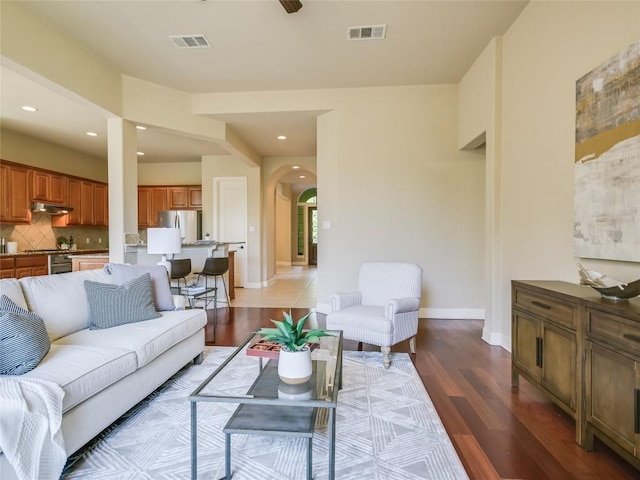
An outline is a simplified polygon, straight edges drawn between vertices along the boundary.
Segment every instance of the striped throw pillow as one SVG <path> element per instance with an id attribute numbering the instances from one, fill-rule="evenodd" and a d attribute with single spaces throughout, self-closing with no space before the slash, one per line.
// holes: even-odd
<path id="1" fill-rule="evenodd" d="M 6 295 L 1 295 L 0 300 L 0 375 L 21 375 L 34 369 L 49 351 L 50 347 L 50 342 L 43 318 L 18 306 Z"/>
<path id="2" fill-rule="evenodd" d="M 111 328 L 116 326 L 158 318 L 162 315 L 156 311 L 153 299 L 151 278 L 148 272 L 139 277 L 121 285 L 110 284 L 88 281 L 84 282 L 88 302 L 90 317 L 90 330 Z"/>

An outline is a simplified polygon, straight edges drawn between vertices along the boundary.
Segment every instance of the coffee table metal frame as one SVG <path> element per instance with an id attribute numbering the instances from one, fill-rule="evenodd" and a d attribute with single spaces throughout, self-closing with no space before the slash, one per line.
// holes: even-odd
<path id="1" fill-rule="evenodd" d="M 268 372 L 272 372 L 276 361 L 261 357 L 254 357 L 258 371 L 255 379 L 245 394 L 220 392 L 207 388 L 225 369 L 233 367 L 233 361 L 240 355 L 245 356 L 247 347 L 262 337 L 252 334 L 189 396 L 191 421 L 191 479 L 197 479 L 197 402 L 216 402 L 241 404 L 225 427 L 225 474 L 227 479 L 231 479 L 230 464 L 230 433 L 298 435 L 308 437 L 308 458 L 307 477 L 311 468 L 311 440 L 312 432 L 303 432 L 299 430 L 286 430 L 286 418 L 275 429 L 273 425 L 266 425 L 264 430 L 258 425 L 253 429 L 244 427 L 236 429 L 238 417 L 242 415 L 244 410 L 249 411 L 256 410 L 248 406 L 273 406 L 274 410 L 287 411 L 278 407 L 290 406 L 307 409 L 315 419 L 315 409 L 323 408 L 328 410 L 329 464 L 329 480 L 335 480 L 335 451 L 336 419 L 335 414 L 338 392 L 342 385 L 342 354 L 343 340 L 341 331 L 327 331 L 331 336 L 321 338 L 321 346 L 312 353 L 315 370 L 310 386 L 311 395 L 300 398 L 293 396 L 278 397 L 276 384 L 275 395 L 272 390 L 256 388 L 263 376 Z M 321 385 L 315 380 L 319 376 L 327 384 Z M 328 358 L 334 359 L 330 362 L 324 361 Z"/>

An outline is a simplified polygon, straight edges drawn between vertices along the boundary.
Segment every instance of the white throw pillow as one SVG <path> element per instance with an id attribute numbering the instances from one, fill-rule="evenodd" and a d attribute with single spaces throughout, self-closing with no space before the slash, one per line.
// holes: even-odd
<path id="1" fill-rule="evenodd" d="M 129 265 L 123 264 L 107 263 L 104 267 L 104 271 L 109 274 L 113 284 L 123 285 L 124 283 L 135 279 L 148 272 L 151 277 L 153 296 L 155 308 L 159 311 L 171 311 L 175 309 L 172 293 L 171 293 L 168 273 L 165 267 L 160 265 Z"/>

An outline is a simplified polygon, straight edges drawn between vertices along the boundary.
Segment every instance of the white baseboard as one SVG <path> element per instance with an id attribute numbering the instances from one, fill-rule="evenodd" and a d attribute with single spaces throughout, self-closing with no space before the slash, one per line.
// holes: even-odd
<path id="1" fill-rule="evenodd" d="M 420 318 L 437 319 L 465 319 L 484 320 L 485 316 L 485 312 L 484 309 L 456 308 L 420 308 L 419 315 Z"/>

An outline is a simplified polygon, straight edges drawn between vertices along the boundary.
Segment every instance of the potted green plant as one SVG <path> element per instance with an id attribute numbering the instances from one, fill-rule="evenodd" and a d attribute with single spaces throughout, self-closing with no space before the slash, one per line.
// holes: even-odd
<path id="1" fill-rule="evenodd" d="M 304 330 L 304 326 L 310 315 L 310 312 L 295 323 L 290 310 L 289 313 L 283 312 L 284 320 L 270 320 L 277 328 L 262 328 L 257 333 L 263 335 L 265 339 L 280 344 L 281 346 L 278 362 L 278 373 L 282 381 L 289 384 L 298 384 L 306 382 L 312 377 L 312 366 L 309 343 L 319 343 L 319 337 L 330 335 L 321 329 Z"/>

